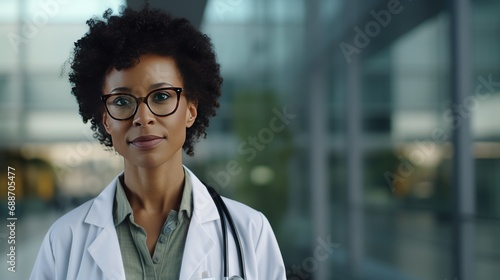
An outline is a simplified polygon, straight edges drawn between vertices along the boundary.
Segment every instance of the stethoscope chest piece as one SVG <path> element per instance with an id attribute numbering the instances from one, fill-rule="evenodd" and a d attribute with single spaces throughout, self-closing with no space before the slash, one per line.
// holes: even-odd
<path id="1" fill-rule="evenodd" d="M 228 279 L 231 280 L 245 280 L 239 276 L 232 276 Z"/>

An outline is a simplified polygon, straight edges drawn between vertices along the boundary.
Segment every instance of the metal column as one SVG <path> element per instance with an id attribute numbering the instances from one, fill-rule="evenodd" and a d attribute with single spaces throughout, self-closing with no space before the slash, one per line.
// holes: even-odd
<path id="1" fill-rule="evenodd" d="M 14 91 L 15 99 L 14 107 L 17 107 L 17 111 L 13 114 L 15 117 L 14 122 L 17 122 L 18 125 L 16 129 L 15 134 L 11 139 L 13 139 L 12 143 L 7 143 L 7 146 L 12 146 L 14 142 L 18 145 L 25 143 L 33 139 L 28 139 L 29 134 L 28 127 L 28 122 L 27 99 L 29 89 L 28 78 L 28 63 L 27 59 L 28 55 L 28 43 L 22 43 L 17 46 L 17 62 L 14 79 L 15 87 Z M 26 0 L 22 0 L 18 2 L 18 13 L 17 30 L 18 34 L 24 34 L 23 25 L 24 25 L 24 21 L 27 17 L 27 8 L 28 4 Z M 8 135 L 6 139 L 10 138 Z"/>
<path id="2" fill-rule="evenodd" d="M 347 65 L 347 86 L 346 111 L 347 129 L 346 146 L 347 168 L 347 230 L 348 238 L 347 242 L 348 256 L 348 272 L 351 280 L 359 277 L 364 256 L 364 240 L 363 235 L 364 231 L 363 194 L 363 170 L 362 155 L 363 151 L 362 134 L 362 106 L 361 93 L 362 89 L 361 68 L 361 60 L 358 55 L 351 57 L 352 60 Z M 357 16 L 357 1 L 345 1 L 346 9 L 346 21 Z"/>
<path id="3" fill-rule="evenodd" d="M 309 0 L 306 5 L 307 14 L 306 19 L 306 35 L 307 65 L 308 81 L 309 87 L 307 96 L 310 98 L 309 108 L 310 146 L 310 170 L 311 202 L 313 221 L 313 242 L 317 242 L 317 238 L 325 238 L 328 234 L 329 224 L 328 217 L 330 211 L 328 205 L 327 163 L 329 151 L 327 145 L 327 122 L 326 99 L 328 80 L 327 78 L 328 60 L 323 57 L 322 52 L 324 44 L 322 37 L 322 25 L 319 12 L 320 13 L 319 0 Z M 324 280 L 328 278 L 328 265 L 326 261 L 318 262 L 318 267 L 314 272 L 314 279 Z"/>
<path id="4" fill-rule="evenodd" d="M 453 164 L 454 210 L 453 245 L 453 278 L 464 280 L 475 279 L 474 265 L 475 261 L 475 179 L 473 145 L 473 139 L 470 118 L 463 118 L 458 111 L 454 111 L 455 125 L 453 129 Z M 471 35 L 470 4 L 468 0 L 450 0 L 451 6 L 452 62 L 451 67 L 452 81 L 452 104 L 463 104 L 464 100 L 473 94 L 471 57 L 472 53 L 471 44 L 472 37 Z"/>
<path id="5" fill-rule="evenodd" d="M 351 276 L 355 278 L 360 270 L 361 265 L 364 253 L 363 246 L 363 200 L 363 193 L 362 140 L 361 93 L 360 63 L 358 57 L 354 57 L 348 67 L 348 76 L 347 81 L 348 85 L 347 94 L 347 107 L 346 111 L 347 123 L 347 203 L 348 225 L 348 254 L 349 268 Z"/>

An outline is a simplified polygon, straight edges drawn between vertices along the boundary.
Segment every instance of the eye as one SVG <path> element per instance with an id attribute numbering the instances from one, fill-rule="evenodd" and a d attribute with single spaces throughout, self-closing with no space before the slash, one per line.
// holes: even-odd
<path id="1" fill-rule="evenodd" d="M 156 103 L 160 103 L 165 102 L 169 99 L 171 98 L 171 93 L 167 91 L 163 90 L 165 91 L 161 91 L 155 92 L 152 96 L 152 101 Z"/>
<path id="2" fill-rule="evenodd" d="M 133 102 L 132 98 L 130 96 L 122 95 L 118 95 L 120 96 L 116 96 L 112 101 L 112 105 L 120 106 L 121 107 L 125 106 L 129 106 L 134 103 Z"/>

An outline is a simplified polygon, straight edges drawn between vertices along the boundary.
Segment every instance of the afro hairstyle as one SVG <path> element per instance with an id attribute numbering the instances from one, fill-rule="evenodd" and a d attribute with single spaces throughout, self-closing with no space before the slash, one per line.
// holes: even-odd
<path id="1" fill-rule="evenodd" d="M 74 49 L 69 62 L 71 68 L 69 72 L 69 78 L 72 88 L 72 94 L 76 97 L 79 107 L 79 111 L 84 123 L 90 121 L 94 136 L 102 144 L 108 147 L 113 147 L 112 138 L 106 131 L 102 123 L 102 115 L 104 111 L 104 106 L 101 101 L 102 90 L 106 73 L 113 68 L 119 70 L 132 67 L 138 63 L 140 55 L 153 54 L 174 58 L 184 85 L 184 91 L 187 99 L 197 103 L 197 117 L 194 124 L 186 130 L 186 138 L 182 148 L 190 156 L 194 156 L 194 145 L 201 137 L 206 138 L 206 129 L 209 125 L 209 118 L 216 115 L 216 110 L 219 106 L 218 99 L 221 94 L 222 77 L 220 75 L 220 66 L 217 61 L 210 38 L 193 27 L 187 19 L 174 17 L 163 11 L 146 7 L 138 11 L 122 7 L 118 15 L 112 15 L 113 11 L 109 9 L 104 12 L 102 19 L 94 17 L 86 22 L 89 28 L 88 32 L 74 44 Z"/>

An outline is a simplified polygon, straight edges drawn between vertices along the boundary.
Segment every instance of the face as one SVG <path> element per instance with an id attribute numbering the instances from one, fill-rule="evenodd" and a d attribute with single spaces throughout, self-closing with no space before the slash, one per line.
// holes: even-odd
<path id="1" fill-rule="evenodd" d="M 115 150 L 124 157 L 126 165 L 134 165 L 138 167 L 153 168 L 169 162 L 177 161 L 181 164 L 182 154 L 182 149 L 186 136 L 186 129 L 192 126 L 196 117 L 196 104 L 187 100 L 183 92 L 180 96 L 177 110 L 173 114 L 166 116 L 156 116 L 144 102 L 139 103 L 136 113 L 128 120 L 115 120 L 106 110 L 103 114 L 103 124 L 106 130 L 111 136 Z M 175 62 L 172 58 L 155 55 L 144 55 L 139 58 L 140 62 L 133 67 L 121 70 L 111 69 L 104 78 L 103 95 L 122 93 L 130 94 L 138 98 L 145 97 L 152 91 L 152 97 L 148 98 L 148 103 L 152 107 L 152 102 L 164 99 L 165 95 L 161 89 L 169 87 L 185 88 Z M 120 101 L 113 101 L 121 104 Z"/>

